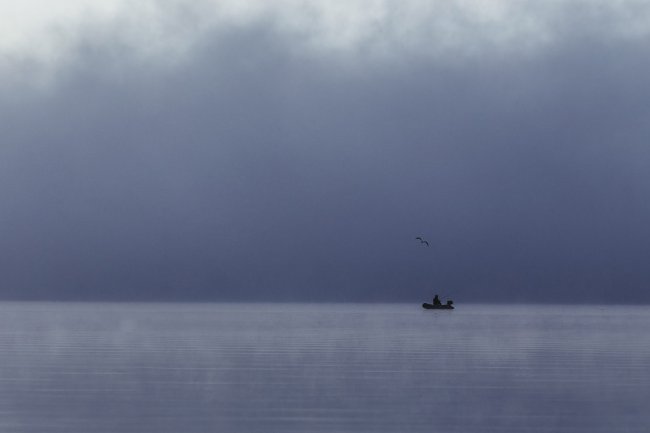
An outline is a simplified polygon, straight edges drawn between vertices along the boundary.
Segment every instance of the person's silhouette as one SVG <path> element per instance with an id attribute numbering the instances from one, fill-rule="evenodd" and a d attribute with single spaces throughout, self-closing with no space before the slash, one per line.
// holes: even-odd
<path id="1" fill-rule="evenodd" d="M 441 302 L 439 298 L 438 294 L 436 294 L 433 299 L 433 305 L 441 305 Z"/>

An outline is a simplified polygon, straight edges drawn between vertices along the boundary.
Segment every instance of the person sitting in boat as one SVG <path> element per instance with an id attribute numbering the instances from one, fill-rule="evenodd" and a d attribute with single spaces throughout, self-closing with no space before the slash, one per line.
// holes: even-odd
<path id="1" fill-rule="evenodd" d="M 433 299 L 433 305 L 437 306 L 442 304 L 439 298 L 438 294 L 436 294 Z"/>

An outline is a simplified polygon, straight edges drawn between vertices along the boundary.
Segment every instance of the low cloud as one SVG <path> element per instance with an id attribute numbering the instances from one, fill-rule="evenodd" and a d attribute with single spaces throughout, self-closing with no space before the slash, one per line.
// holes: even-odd
<path id="1" fill-rule="evenodd" d="M 120 8 L 73 27 L 59 58 L 46 66 L 30 51 L 5 57 L 1 70 L 4 77 L 0 162 L 2 296 L 10 298 L 91 299 L 323 299 L 414 300 L 440 289 L 464 299 L 610 301 L 648 301 L 645 258 L 650 244 L 648 193 L 648 66 L 643 4 L 630 2 L 597 7 L 587 3 L 541 6 L 499 2 L 484 10 L 475 2 L 408 3 L 394 11 L 388 2 L 378 2 L 367 12 L 357 3 L 330 3 L 202 2 L 195 9 L 182 2 L 150 3 L 128 14 Z M 422 234 L 432 245 L 424 248 L 413 239 Z M 620 23 L 634 11 L 634 19 L 626 29 Z"/>

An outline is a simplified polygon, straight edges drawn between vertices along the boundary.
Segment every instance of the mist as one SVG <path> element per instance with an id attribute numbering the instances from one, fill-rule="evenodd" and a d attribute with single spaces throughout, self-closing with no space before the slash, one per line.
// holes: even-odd
<path id="1" fill-rule="evenodd" d="M 650 215 L 649 78 L 648 34 L 620 25 L 639 4 L 625 1 L 618 14 L 600 14 L 597 7 L 578 2 L 513 17 L 512 34 L 497 29 L 508 15 L 476 27 L 463 8 L 447 12 L 429 28 L 412 27 L 382 1 L 381 17 L 364 24 L 371 11 L 332 17 L 317 7 L 310 25 L 286 17 L 287 5 L 237 21 L 229 15 L 208 25 L 200 21 L 200 9 L 177 1 L 176 7 L 155 9 L 161 44 L 150 49 L 151 34 L 142 40 L 135 18 L 85 22 L 63 37 L 58 56 L 11 52 L 1 60 L 0 139 L 0 297 L 7 299 L 96 300 L 182 300 L 419 301 L 435 292 L 466 301 L 649 302 Z M 177 39 L 173 29 L 184 26 L 201 30 Z M 532 17 L 541 17 L 538 26 L 523 26 Z M 426 237 L 431 247 L 422 246 L 414 237 Z"/>

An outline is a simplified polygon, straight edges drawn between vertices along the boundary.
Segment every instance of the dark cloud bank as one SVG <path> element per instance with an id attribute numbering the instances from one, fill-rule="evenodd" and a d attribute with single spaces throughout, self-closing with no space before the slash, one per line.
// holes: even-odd
<path id="1" fill-rule="evenodd" d="M 55 86 L 44 93 L 15 87 L 0 108 L 2 115 L 0 169 L 0 295 L 3 299 L 420 301 L 437 291 L 463 301 L 650 302 L 650 234 L 649 59 L 646 40 L 636 42 L 577 35 L 527 56 L 496 50 L 454 61 L 397 52 L 393 61 L 364 58 L 353 64 L 331 55 L 306 55 L 287 48 L 290 42 L 268 28 L 248 29 L 219 35 L 194 48 L 191 59 L 180 66 L 158 70 L 139 66 L 111 43 L 89 36 Z M 432 243 L 428 249 L 413 239 L 420 234 Z"/>

